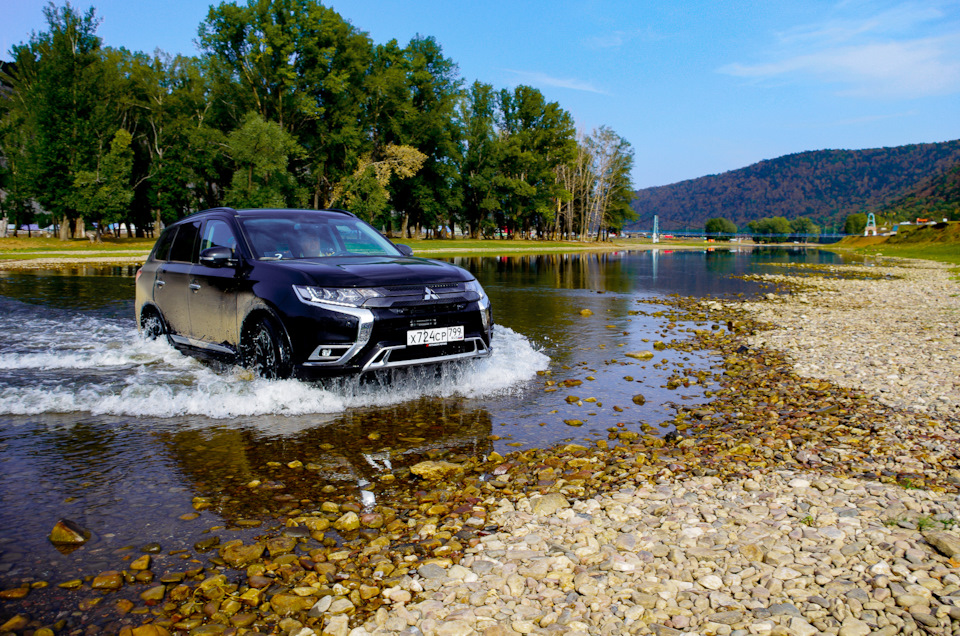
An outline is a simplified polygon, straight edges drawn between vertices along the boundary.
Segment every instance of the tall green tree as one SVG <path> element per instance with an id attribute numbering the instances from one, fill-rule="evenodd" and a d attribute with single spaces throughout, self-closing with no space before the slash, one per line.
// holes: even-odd
<path id="1" fill-rule="evenodd" d="M 463 148 L 460 154 L 462 159 L 458 170 L 463 201 L 461 220 L 468 229 L 471 238 L 478 238 L 484 226 L 500 206 L 495 179 L 499 169 L 499 138 L 496 131 L 497 97 L 492 85 L 476 81 L 459 104 L 459 117 L 463 134 Z"/>
<path id="2" fill-rule="evenodd" d="M 867 221 L 868 219 L 866 214 L 862 213 L 855 213 L 848 216 L 845 221 L 844 228 L 844 233 L 855 235 L 862 235 L 866 227 Z"/>
<path id="3" fill-rule="evenodd" d="M 414 147 L 427 156 L 422 168 L 411 178 L 395 182 L 393 186 L 393 201 L 398 211 L 402 213 L 404 226 L 410 221 L 428 228 L 435 228 L 454 225 L 453 211 L 460 206 L 460 194 L 456 186 L 456 166 L 458 162 L 460 131 L 455 116 L 455 108 L 460 95 L 461 82 L 456 64 L 444 55 L 441 47 L 434 38 L 417 35 L 405 48 L 404 54 L 409 100 L 409 106 L 404 109 L 399 128 L 399 138 L 395 143 Z"/>
<path id="4" fill-rule="evenodd" d="M 133 188 L 130 181 L 133 167 L 133 152 L 131 148 L 132 137 L 128 131 L 119 129 L 111 142 L 109 151 L 100 155 L 95 170 L 77 172 L 75 180 L 74 205 L 84 218 L 94 223 L 97 243 L 101 240 L 104 226 L 125 221 L 133 195 Z"/>
<path id="5" fill-rule="evenodd" d="M 301 155 L 303 151 L 292 136 L 281 128 L 279 124 L 266 121 L 257 112 L 251 112 L 244 120 L 241 126 L 228 135 L 226 144 L 227 150 L 235 165 L 234 175 L 225 196 L 225 202 L 234 207 L 270 207 L 303 206 L 304 194 L 288 169 L 291 156 Z"/>
<path id="6" fill-rule="evenodd" d="M 68 4 L 58 7 L 51 3 L 43 9 L 48 31 L 33 34 L 29 42 L 13 46 L 14 72 L 8 77 L 13 90 L 13 106 L 27 132 L 24 146 L 20 149 L 27 188 L 33 198 L 59 220 L 61 238 L 68 238 L 74 221 L 79 221 L 75 192 L 77 174 L 94 167 L 100 145 L 109 141 L 118 127 L 111 101 L 104 92 L 111 83 L 107 78 L 108 68 L 101 53 L 101 39 L 95 34 L 99 22 L 93 9 L 81 13 Z"/>
<path id="7" fill-rule="evenodd" d="M 370 65 L 372 44 L 368 36 L 316 0 L 248 0 L 247 4 L 223 3 L 210 9 L 207 20 L 200 27 L 200 42 L 208 58 L 219 105 L 237 125 L 252 109 L 264 120 L 277 122 L 282 130 L 294 136 L 306 152 L 299 156 L 293 169 L 302 183 L 309 185 L 313 206 L 318 207 L 329 203 L 334 186 L 354 171 L 361 155 L 369 149 L 368 124 L 364 116 L 364 79 Z"/>
<path id="8" fill-rule="evenodd" d="M 499 95 L 501 133 L 504 137 L 502 145 L 502 174 L 496 179 L 501 195 L 501 213 L 506 224 L 513 229 L 520 229 L 525 236 L 533 227 L 542 233 L 547 223 L 552 223 L 556 208 L 556 201 L 569 196 L 555 176 L 557 167 L 570 161 L 576 154 L 575 130 L 572 117 L 555 102 L 547 102 L 538 89 L 521 85 L 512 90 L 502 89 Z"/>

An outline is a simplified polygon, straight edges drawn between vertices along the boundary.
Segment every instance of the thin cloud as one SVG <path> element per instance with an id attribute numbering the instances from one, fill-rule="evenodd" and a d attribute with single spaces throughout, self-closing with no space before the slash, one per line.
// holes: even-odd
<path id="1" fill-rule="evenodd" d="M 753 64 L 735 63 L 726 65 L 717 70 L 721 73 L 758 82 L 792 82 L 810 80 L 835 84 L 840 95 L 873 98 L 909 98 L 960 93 L 960 29 L 935 35 L 919 34 L 923 26 L 944 16 L 938 9 L 910 4 L 898 7 L 875 16 L 859 19 L 831 20 L 819 25 L 799 27 L 779 35 L 779 52 L 773 55 L 774 61 Z"/>
<path id="2" fill-rule="evenodd" d="M 665 35 L 660 33 L 649 27 L 648 28 L 626 31 L 628 30 L 617 30 L 601 35 L 585 38 L 584 44 L 587 48 L 594 49 L 602 49 L 621 48 L 626 45 L 638 40 L 643 43 L 660 42 L 669 38 Z"/>
<path id="3" fill-rule="evenodd" d="M 595 87 L 592 83 L 572 78 L 561 78 L 553 77 L 544 73 L 506 69 L 509 72 L 514 74 L 520 83 L 543 86 L 548 86 L 606 95 L 609 93 Z"/>

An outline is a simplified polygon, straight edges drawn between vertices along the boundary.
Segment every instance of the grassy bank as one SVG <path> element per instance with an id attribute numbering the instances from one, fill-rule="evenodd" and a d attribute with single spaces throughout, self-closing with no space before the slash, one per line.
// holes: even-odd
<path id="1" fill-rule="evenodd" d="M 960 223 L 953 222 L 934 226 L 905 227 L 901 225 L 897 235 L 886 237 L 849 237 L 842 240 L 836 247 L 852 249 L 858 253 L 869 255 L 879 255 L 928 260 L 960 265 Z"/>
<path id="2" fill-rule="evenodd" d="M 629 249 L 650 249 L 655 246 L 649 240 L 635 239 L 602 242 L 548 241 L 523 240 L 419 239 L 393 239 L 398 243 L 408 244 L 417 255 L 432 257 L 450 257 L 467 255 L 486 256 L 517 255 L 530 255 L 562 252 L 613 251 Z M 81 239 L 62 241 L 56 238 L 32 237 L 0 238 L 0 261 L 23 260 L 50 258 L 67 258 L 71 260 L 82 261 L 114 256 L 145 257 L 153 246 L 155 239 L 125 238 L 105 238 L 99 243 Z M 702 248 L 707 245 L 701 241 L 661 243 L 655 247 L 669 249 Z"/>

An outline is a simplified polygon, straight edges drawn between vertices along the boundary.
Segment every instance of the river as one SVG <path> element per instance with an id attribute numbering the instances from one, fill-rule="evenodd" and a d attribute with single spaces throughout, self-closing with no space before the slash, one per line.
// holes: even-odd
<path id="1" fill-rule="evenodd" d="M 242 369 L 210 366 L 180 354 L 163 343 L 140 340 L 132 320 L 135 268 L 125 267 L 0 272 L 0 565 L 0 590 L 37 580 L 54 584 L 117 567 L 117 560 L 152 542 L 169 552 L 187 550 L 214 528 L 244 519 L 277 520 L 315 502 L 318 494 L 350 496 L 368 506 L 418 488 L 407 467 L 428 457 L 451 460 L 568 442 L 595 443 L 618 429 L 666 435 L 675 404 L 703 401 L 713 360 L 706 354 L 656 345 L 686 338 L 688 329 L 714 326 L 674 323 L 657 300 L 668 296 L 729 297 L 767 292 L 739 275 L 775 271 L 786 262 L 838 263 L 842 258 L 831 252 L 799 249 L 721 249 L 450 259 L 475 273 L 491 297 L 496 325 L 493 355 L 487 359 L 430 373 L 411 372 L 388 383 L 342 381 L 323 384 L 253 379 Z M 58 551 L 46 538 L 60 518 L 71 519 L 91 531 L 92 539 L 78 551 Z M 283 497 L 252 491 L 246 484 L 271 480 L 271 470 L 296 462 L 304 467 L 301 491 L 288 478 Z M 654 352 L 650 361 L 625 356 L 638 351 Z M 237 536 L 255 536 L 255 527 Z"/>

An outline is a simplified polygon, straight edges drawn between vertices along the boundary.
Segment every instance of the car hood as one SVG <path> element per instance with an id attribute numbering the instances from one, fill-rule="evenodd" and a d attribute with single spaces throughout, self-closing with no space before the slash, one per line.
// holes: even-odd
<path id="1" fill-rule="evenodd" d="M 403 257 L 365 256 L 363 257 L 329 257 L 314 259 L 291 261 L 274 261 L 269 264 L 293 270 L 302 275 L 301 284 L 335 287 L 381 287 L 397 285 L 437 284 L 443 282 L 456 282 L 472 280 L 472 276 L 461 268 L 444 262 L 414 257 Z"/>

